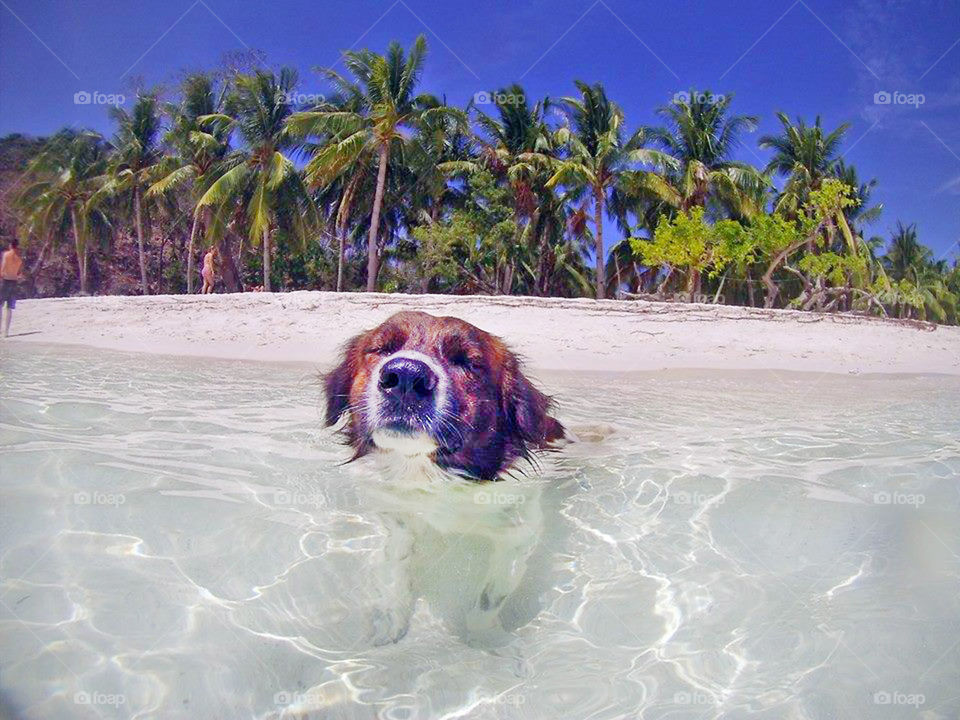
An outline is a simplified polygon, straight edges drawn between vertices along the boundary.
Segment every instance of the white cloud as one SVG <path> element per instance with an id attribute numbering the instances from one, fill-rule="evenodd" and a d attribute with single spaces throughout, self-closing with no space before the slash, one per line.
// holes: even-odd
<path id="1" fill-rule="evenodd" d="M 937 191 L 938 194 L 945 193 L 952 195 L 960 195 L 960 174 L 958 176 L 946 182 L 939 187 Z"/>

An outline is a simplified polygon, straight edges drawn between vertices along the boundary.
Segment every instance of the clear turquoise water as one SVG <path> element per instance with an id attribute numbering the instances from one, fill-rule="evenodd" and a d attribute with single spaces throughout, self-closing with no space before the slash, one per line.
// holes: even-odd
<path id="1" fill-rule="evenodd" d="M 467 527 L 429 549 L 436 561 L 409 570 L 429 577 L 434 594 L 419 601 L 396 643 L 367 635 L 373 606 L 384 602 L 392 539 L 368 493 L 379 477 L 363 462 L 341 467 L 346 452 L 320 424 L 320 391 L 310 367 L 180 359 L 6 343 L 0 359 L 0 693 L 7 715 L 28 718 L 622 718 L 955 718 L 960 702 L 960 379 L 706 372 L 541 376 L 563 405 L 561 417 L 584 436 L 532 480 L 541 493 L 524 575 L 504 609 L 505 639 L 487 646 L 467 639 L 451 609 L 464 590 L 481 543 Z"/>

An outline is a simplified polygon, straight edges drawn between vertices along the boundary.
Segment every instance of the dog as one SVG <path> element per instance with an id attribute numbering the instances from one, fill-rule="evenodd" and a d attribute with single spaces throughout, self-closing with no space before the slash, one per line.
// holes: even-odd
<path id="1" fill-rule="evenodd" d="M 339 366 L 325 377 L 327 426 L 335 425 L 344 413 L 349 414 L 346 436 L 356 459 L 374 451 L 397 453 L 391 458 L 404 467 L 409 465 L 403 458 L 426 457 L 440 469 L 477 481 L 496 480 L 518 460 L 530 460 L 533 451 L 546 449 L 564 437 L 564 427 L 549 414 L 553 402 L 523 375 L 519 361 L 500 339 L 458 318 L 436 317 L 420 312 L 399 312 L 374 329 L 360 334 L 349 342 Z"/>
<path id="2" fill-rule="evenodd" d="M 387 530 L 384 557 L 374 582 L 384 593 L 372 611 L 374 644 L 398 641 L 406 633 L 416 600 L 421 597 L 469 644 L 503 644 L 519 621 L 505 617 L 504 607 L 525 576 L 528 562 L 542 536 L 541 484 L 527 473 L 541 452 L 555 449 L 565 436 L 564 426 L 550 414 L 555 403 L 525 376 L 519 360 L 500 339 L 458 318 L 402 311 L 349 341 L 337 366 L 324 376 L 327 427 L 339 424 L 353 453 L 350 462 L 370 455 L 378 461 L 378 475 L 368 489 Z"/>

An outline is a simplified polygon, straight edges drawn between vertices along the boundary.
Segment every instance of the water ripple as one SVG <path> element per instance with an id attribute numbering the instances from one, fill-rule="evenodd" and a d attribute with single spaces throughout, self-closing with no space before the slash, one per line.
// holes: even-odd
<path id="1" fill-rule="evenodd" d="M 948 378 L 670 372 L 625 376 L 544 375 L 581 440 L 547 463 L 546 477 L 523 487 L 537 491 L 536 503 L 495 531 L 531 537 L 518 561 L 519 582 L 498 611 L 499 636 L 472 635 L 463 593 L 484 575 L 477 563 L 499 535 L 477 531 L 416 536 L 425 547 L 402 548 L 383 511 L 376 472 L 362 463 L 342 466 L 346 451 L 320 425 L 319 391 L 311 368 L 222 361 L 180 361 L 80 349 L 4 346 L 0 387 L 0 673 L 3 699 L 25 717 L 170 718 L 536 718 L 955 717 L 960 709 L 954 688 L 960 662 L 960 381 Z M 405 577 L 398 557 L 420 557 Z"/>

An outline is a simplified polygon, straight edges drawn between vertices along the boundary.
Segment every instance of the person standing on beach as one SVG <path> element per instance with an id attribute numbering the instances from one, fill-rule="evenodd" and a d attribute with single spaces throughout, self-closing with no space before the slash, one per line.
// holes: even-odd
<path id="1" fill-rule="evenodd" d="M 202 294 L 208 294 L 213 293 L 215 280 L 214 269 L 214 264 L 217 257 L 217 250 L 214 246 L 204 256 L 201 273 L 203 281 L 203 285 L 201 291 Z"/>
<path id="2" fill-rule="evenodd" d="M 23 262 L 18 249 L 18 241 L 15 237 L 11 239 L 9 249 L 4 252 L 0 261 L 0 313 L 5 313 L 3 320 L 3 337 L 6 338 L 9 334 L 9 329 L 17 298 L 17 284 L 22 278 L 22 270 Z"/>

